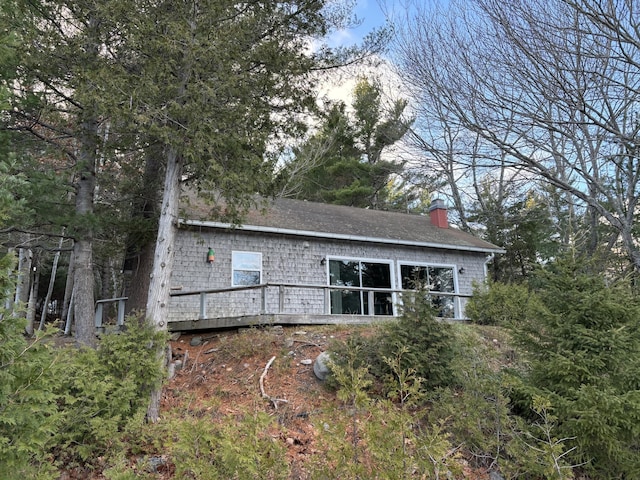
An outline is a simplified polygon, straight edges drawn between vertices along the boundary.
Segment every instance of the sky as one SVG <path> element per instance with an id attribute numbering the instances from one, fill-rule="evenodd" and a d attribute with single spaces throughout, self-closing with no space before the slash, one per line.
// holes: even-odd
<path id="1" fill-rule="evenodd" d="M 385 14 L 384 12 L 389 4 L 396 4 L 399 0 L 357 0 L 353 12 L 362 23 L 356 28 L 341 31 L 334 34 L 331 39 L 332 43 L 344 45 L 350 45 L 358 42 L 368 33 L 374 29 L 384 26 L 385 22 Z"/>

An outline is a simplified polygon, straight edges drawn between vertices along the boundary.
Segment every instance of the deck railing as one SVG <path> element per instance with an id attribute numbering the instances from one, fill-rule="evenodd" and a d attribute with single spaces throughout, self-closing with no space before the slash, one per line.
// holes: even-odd
<path id="1" fill-rule="evenodd" d="M 175 289 L 169 294 L 173 297 L 190 296 L 199 295 L 199 307 L 198 320 L 209 318 L 207 312 L 207 296 L 211 295 L 242 291 L 260 290 L 260 314 L 283 314 L 285 307 L 285 293 L 287 289 L 305 289 L 322 290 L 324 300 L 322 314 L 327 315 L 331 314 L 331 291 L 363 292 L 367 294 L 367 304 L 373 307 L 375 293 L 386 293 L 390 295 L 399 294 L 415 293 L 415 290 L 411 290 L 384 288 L 362 287 L 334 285 L 293 284 L 287 283 L 265 283 L 256 285 L 183 291 Z M 461 310 L 460 299 L 472 297 L 470 295 L 451 292 L 430 291 L 426 293 L 434 298 L 453 298 L 455 315 L 457 318 Z M 267 312 L 269 288 L 277 288 L 278 293 L 277 312 Z M 375 315 L 374 308 L 369 308 L 368 315 Z"/>
<path id="2" fill-rule="evenodd" d="M 117 308 L 116 325 L 120 327 L 124 325 L 125 311 L 125 307 L 126 301 L 129 297 L 119 297 L 115 298 L 98 300 L 96 303 L 95 315 L 94 320 L 96 329 L 101 330 L 104 328 L 104 314 L 105 308 L 108 304 L 117 302 Z"/>
<path id="3" fill-rule="evenodd" d="M 286 289 L 299 289 L 322 290 L 324 300 L 321 315 L 331 315 L 331 291 L 365 292 L 367 296 L 367 305 L 374 306 L 375 293 L 386 293 L 390 295 L 398 294 L 415 293 L 415 290 L 347 286 L 341 285 L 322 285 L 279 283 L 265 283 L 256 285 L 183 291 L 175 289 L 169 295 L 173 297 L 190 296 L 199 296 L 199 305 L 198 320 L 208 319 L 207 306 L 207 296 L 212 295 L 243 291 L 260 290 L 260 314 L 283 314 L 285 309 Z M 117 303 L 116 325 L 120 328 L 124 323 L 126 297 L 109 298 L 96 301 L 95 322 L 96 329 L 103 331 L 105 307 L 111 303 Z M 450 292 L 428 291 L 428 295 L 434 298 L 453 298 L 455 315 L 457 318 L 461 310 L 460 299 L 472 297 L 470 295 Z M 278 291 L 277 312 L 268 312 L 268 293 L 270 288 Z M 368 316 L 375 315 L 374 308 L 369 308 Z"/>

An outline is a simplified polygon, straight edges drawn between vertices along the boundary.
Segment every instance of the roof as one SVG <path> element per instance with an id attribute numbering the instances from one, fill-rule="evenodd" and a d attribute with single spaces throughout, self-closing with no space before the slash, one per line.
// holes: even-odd
<path id="1" fill-rule="evenodd" d="M 234 228 L 245 231 L 294 235 L 309 237 L 427 247 L 493 253 L 501 253 L 503 249 L 455 228 L 440 228 L 431 224 L 429 216 L 377 210 L 280 198 L 268 204 L 266 209 L 253 209 L 249 211 L 242 225 Z M 227 223 L 207 219 L 207 209 L 203 208 L 201 202 L 194 202 L 192 200 L 183 212 L 184 218 L 179 221 L 183 225 L 229 229 L 234 227 Z"/>

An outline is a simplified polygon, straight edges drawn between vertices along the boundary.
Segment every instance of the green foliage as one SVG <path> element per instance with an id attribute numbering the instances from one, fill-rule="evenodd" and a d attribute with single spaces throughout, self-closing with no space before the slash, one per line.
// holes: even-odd
<path id="1" fill-rule="evenodd" d="M 455 355 L 455 348 L 454 337 L 451 325 L 436 319 L 429 297 L 423 292 L 419 291 L 413 294 L 403 294 L 403 313 L 397 321 L 387 323 L 385 331 L 381 340 L 380 353 L 381 358 L 387 357 L 392 358 L 402 352 L 400 364 L 402 370 L 413 371 L 417 377 L 422 378 L 424 387 L 432 388 L 449 384 L 454 376 L 451 363 Z M 387 365 L 383 373 L 390 373 Z"/>
<path id="2" fill-rule="evenodd" d="M 544 198 L 533 190 L 524 194 L 516 188 L 515 184 L 509 186 L 505 189 L 495 189 L 495 182 L 489 177 L 480 187 L 480 197 L 468 220 L 481 223 L 486 229 L 483 236 L 486 240 L 505 249 L 506 253 L 496 257 L 490 265 L 490 276 L 493 281 L 508 282 L 518 282 L 526 279 L 541 259 L 545 260 L 551 258 L 557 253 L 559 246 L 555 239 L 556 232 L 548 205 Z"/>
<path id="3" fill-rule="evenodd" d="M 85 461 L 96 455 L 123 447 L 121 433 L 131 419 L 139 420 L 142 412 L 146 411 L 151 393 L 161 382 L 163 377 L 162 359 L 157 356 L 157 346 L 166 343 L 166 333 L 158 331 L 148 325 L 141 325 L 130 317 L 126 334 L 113 333 L 102 336 L 98 349 L 84 349 L 70 354 L 71 360 L 57 386 L 62 410 L 68 420 L 56 436 L 57 445 L 64 450 L 64 454 Z"/>
<path id="4" fill-rule="evenodd" d="M 500 464 L 503 459 L 502 451 L 511 436 L 511 431 L 508 407 L 508 399 L 505 394 L 507 382 L 500 369 L 501 357 L 494 349 L 485 345 L 476 327 L 465 326 L 455 327 L 452 332 L 457 345 L 456 354 L 452 364 L 455 374 L 453 385 L 436 389 L 430 392 L 428 398 L 430 406 L 428 421 L 433 424 L 441 424 L 451 436 L 452 441 L 463 446 L 475 465 L 487 468 L 493 464 Z"/>
<path id="5" fill-rule="evenodd" d="M 286 467 L 285 450 L 283 446 L 272 439 L 270 432 L 275 427 L 274 418 L 264 413 L 257 412 L 240 416 L 228 416 L 220 422 L 211 416 L 179 418 L 168 427 L 170 438 L 167 447 L 179 478 L 192 478 L 202 480 L 225 479 L 242 479 L 246 478 L 275 480 L 289 478 L 289 473 Z"/>
<path id="6" fill-rule="evenodd" d="M 57 404 L 59 397 L 55 392 L 56 381 L 61 372 L 60 357 L 45 341 L 45 336 L 41 333 L 33 340 L 28 340 L 22 335 L 27 321 L 7 316 L 0 320 L 0 466 L 0 479 L 27 478 L 54 478 L 54 471 L 48 451 L 54 444 L 54 436 L 62 420 L 62 416 Z"/>
<path id="7" fill-rule="evenodd" d="M 460 473 L 459 452 L 451 443 L 449 436 L 440 425 L 422 426 L 420 415 L 412 410 L 398 406 L 387 400 L 368 402 L 365 409 L 360 410 L 358 428 L 354 430 L 353 412 L 349 410 L 329 411 L 327 415 L 319 418 L 319 436 L 317 440 L 323 453 L 313 461 L 310 478 L 319 479 L 360 479 L 364 478 L 398 480 L 409 478 L 449 478 Z"/>
<path id="8" fill-rule="evenodd" d="M 513 391 L 514 404 L 525 416 L 533 406 L 535 398 L 547 398 L 557 419 L 559 435 L 569 439 L 567 445 L 578 447 L 567 457 L 577 464 L 586 463 L 586 468 L 603 478 L 635 477 L 640 470 L 640 459 L 637 455 L 640 435 L 640 300 L 630 290 L 628 284 L 608 281 L 602 276 L 590 272 L 587 265 L 573 259 L 564 259 L 539 272 L 534 279 L 542 305 L 513 331 L 513 338 L 527 355 L 530 366 L 528 370 L 519 374 L 521 381 Z"/>
<path id="9" fill-rule="evenodd" d="M 388 186 L 390 177 L 402 170 L 402 164 L 381 159 L 383 150 L 400 140 L 408 130 L 412 122 L 403 116 L 407 102 L 400 99 L 387 108 L 382 103 L 382 90 L 379 82 L 361 79 L 354 90 L 353 115 L 348 114 L 345 103 L 333 104 L 324 116 L 321 129 L 301 146 L 293 152 L 295 157 L 281 173 L 280 180 L 285 183 L 284 193 L 302 199 L 362 207 L 385 208 L 394 204 L 387 201 L 390 193 Z"/>
<path id="10" fill-rule="evenodd" d="M 524 284 L 508 284 L 497 282 L 492 282 L 486 285 L 474 284 L 473 295 L 465 305 L 465 313 L 474 323 L 482 325 L 516 325 L 525 320 L 539 300 L 536 294 Z"/>
<path id="11" fill-rule="evenodd" d="M 511 417 L 514 422 L 514 434 L 505 446 L 505 453 L 507 457 L 501 464 L 503 472 L 511 478 L 526 479 L 568 480 L 575 478 L 575 468 L 579 465 L 573 465 L 569 462 L 571 453 L 576 447 L 568 447 L 567 443 L 573 439 L 557 437 L 558 428 L 557 419 L 551 412 L 551 405 L 549 401 L 540 397 L 533 398 L 532 410 L 535 414 L 533 422 L 525 423 L 520 419 Z"/>
<path id="12" fill-rule="evenodd" d="M 368 338 L 355 335 L 344 344 L 332 346 L 332 376 L 335 376 L 334 368 L 343 369 L 347 371 L 364 369 L 382 384 L 386 395 L 401 397 L 408 394 L 414 395 L 414 387 L 419 384 L 422 390 L 449 384 L 455 378 L 451 363 L 456 355 L 455 342 L 450 324 L 439 321 L 435 318 L 429 297 L 423 292 L 404 295 L 403 315 L 398 319 L 384 324 L 376 334 Z M 328 384 L 335 387 L 334 379 L 330 378 Z"/>

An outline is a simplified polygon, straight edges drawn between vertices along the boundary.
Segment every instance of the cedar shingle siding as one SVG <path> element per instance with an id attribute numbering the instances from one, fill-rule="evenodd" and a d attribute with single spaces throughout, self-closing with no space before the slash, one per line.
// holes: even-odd
<path id="1" fill-rule="evenodd" d="M 232 287 L 232 251 L 256 252 L 262 254 L 262 283 L 277 283 L 315 285 L 328 285 L 328 258 L 391 262 L 392 288 L 400 289 L 400 262 L 452 266 L 457 294 L 471 295 L 473 282 L 485 279 L 485 262 L 490 254 L 501 252 L 497 247 L 453 228 L 439 228 L 430 224 L 429 217 L 289 200 L 279 200 L 267 212 L 251 211 L 242 227 L 231 229 L 227 225 L 207 220 L 202 207 L 192 207 L 183 220 L 177 237 L 175 262 L 172 277 L 173 291 L 187 291 Z M 323 315 L 325 306 L 324 291 L 317 289 L 288 289 L 280 302 L 277 288 L 268 288 L 266 313 L 304 314 Z M 261 291 L 257 290 L 211 294 L 207 296 L 207 318 L 217 318 L 259 314 L 261 310 Z M 170 304 L 169 321 L 194 320 L 198 317 L 200 298 L 195 296 L 173 297 Z M 207 264 L 206 257 L 209 247 L 215 249 L 215 261 Z M 465 300 L 461 298 L 457 316 L 463 316 Z M 464 267 L 463 275 L 457 272 Z"/>

